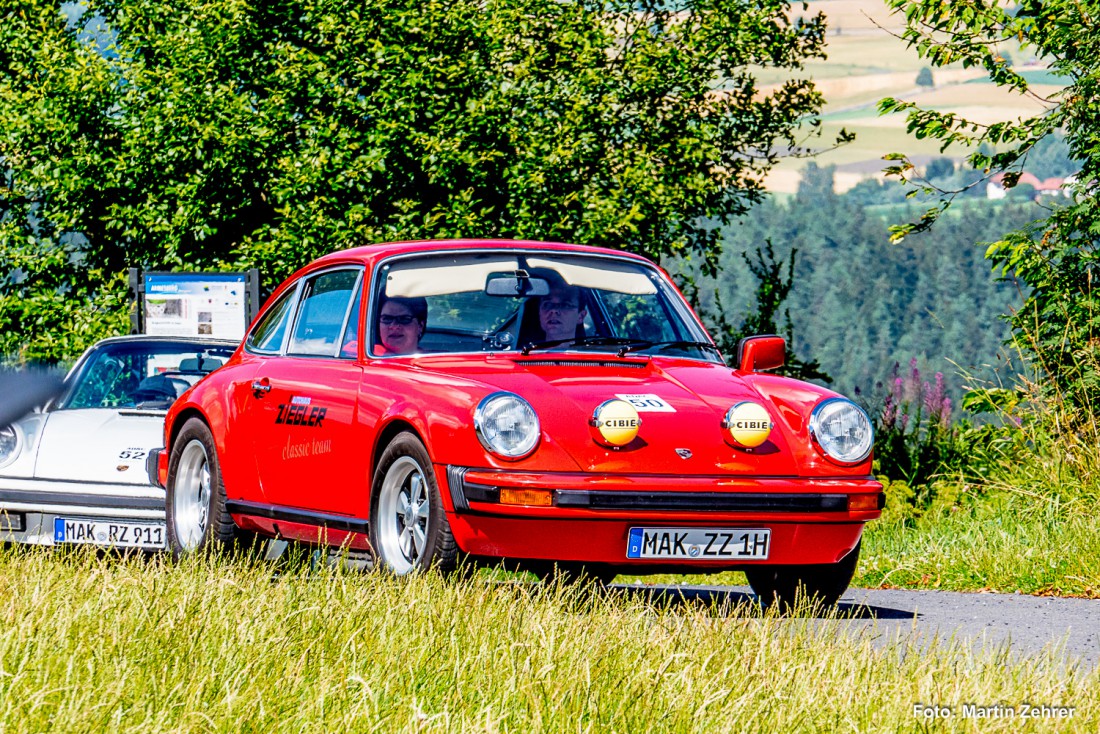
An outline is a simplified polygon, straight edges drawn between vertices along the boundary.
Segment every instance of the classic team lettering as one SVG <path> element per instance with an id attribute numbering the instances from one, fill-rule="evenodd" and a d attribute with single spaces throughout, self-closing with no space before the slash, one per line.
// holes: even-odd
<path id="1" fill-rule="evenodd" d="M 279 404 L 278 409 L 278 414 L 275 421 L 276 424 L 301 425 L 312 427 L 320 427 L 327 412 L 327 408 L 317 406 L 311 407 L 307 405 L 295 404 Z"/>
<path id="2" fill-rule="evenodd" d="M 332 449 L 332 444 L 331 440 L 309 440 L 298 442 L 292 442 L 288 436 L 287 444 L 282 451 L 282 458 L 286 460 L 330 453 Z"/>

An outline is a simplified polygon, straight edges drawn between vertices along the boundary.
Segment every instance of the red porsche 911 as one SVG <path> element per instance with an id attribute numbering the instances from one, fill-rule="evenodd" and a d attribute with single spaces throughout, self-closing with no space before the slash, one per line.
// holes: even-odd
<path id="1" fill-rule="evenodd" d="M 459 558 L 606 581 L 618 573 L 743 571 L 762 599 L 788 602 L 801 592 L 832 603 L 846 590 L 856 566 L 864 523 L 878 517 L 885 497 L 871 473 L 872 425 L 858 405 L 819 386 L 767 373 L 783 363 L 784 341 L 774 335 L 746 339 L 731 368 L 668 276 L 647 259 L 613 250 L 541 242 L 463 240 L 373 244 L 326 255 L 300 270 L 276 290 L 227 364 L 177 400 L 168 413 L 155 478 L 166 488 L 168 544 L 176 554 L 232 546 L 257 535 L 372 551 L 378 565 L 398 575 L 426 568 L 453 570 Z"/>

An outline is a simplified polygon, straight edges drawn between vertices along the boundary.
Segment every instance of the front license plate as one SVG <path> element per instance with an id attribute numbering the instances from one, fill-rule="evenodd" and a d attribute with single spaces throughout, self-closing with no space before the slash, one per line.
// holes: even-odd
<path id="1" fill-rule="evenodd" d="M 54 542 L 58 544 L 62 543 L 91 544 L 107 546 L 161 549 L 165 548 L 165 525 L 161 523 L 136 523 L 114 520 L 97 520 L 57 517 L 54 521 Z"/>
<path id="2" fill-rule="evenodd" d="M 770 528 L 667 528 L 634 527 L 630 529 L 627 553 L 627 558 L 649 559 L 734 560 L 764 560 L 768 558 L 770 543 Z"/>

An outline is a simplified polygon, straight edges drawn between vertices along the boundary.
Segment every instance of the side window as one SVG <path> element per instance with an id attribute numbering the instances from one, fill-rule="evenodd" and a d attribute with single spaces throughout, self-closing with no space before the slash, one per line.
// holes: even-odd
<path id="1" fill-rule="evenodd" d="M 626 338 L 650 341 L 671 341 L 679 338 L 673 333 L 668 316 L 664 313 L 657 297 L 653 295 L 635 295 L 604 291 L 603 298 L 613 335 Z"/>
<path id="2" fill-rule="evenodd" d="M 359 341 L 358 337 L 359 317 L 361 305 L 362 283 L 361 280 L 352 298 L 351 310 L 346 323 L 339 356 L 343 358 L 354 359 L 358 357 L 358 347 Z"/>
<path id="3" fill-rule="evenodd" d="M 280 351 L 287 328 L 291 307 L 294 302 L 295 289 L 291 288 L 287 291 L 253 330 L 246 342 L 246 348 L 253 352 L 276 353 Z"/>
<path id="4" fill-rule="evenodd" d="M 287 353 L 299 355 L 335 357 L 354 289 L 358 281 L 359 269 L 326 271 L 308 280 L 302 292 L 301 304 Z"/>

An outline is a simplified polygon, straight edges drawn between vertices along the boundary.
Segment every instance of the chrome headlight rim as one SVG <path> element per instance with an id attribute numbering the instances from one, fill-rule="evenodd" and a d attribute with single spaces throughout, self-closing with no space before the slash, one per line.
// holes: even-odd
<path id="1" fill-rule="evenodd" d="M 518 461 L 526 458 L 533 454 L 541 442 L 541 424 L 537 413 L 528 401 L 513 392 L 505 391 L 496 391 L 486 396 L 480 401 L 475 409 L 473 418 L 474 428 L 479 441 L 485 450 L 493 456 L 506 461 Z M 485 413 L 490 405 L 496 401 L 505 399 L 514 400 L 526 407 L 530 412 L 533 422 L 532 435 L 530 439 L 530 446 L 520 451 L 510 453 L 493 444 L 487 433 Z"/>
<path id="2" fill-rule="evenodd" d="M 809 424 L 809 435 L 814 446 L 826 459 L 838 465 L 848 467 L 858 465 L 866 461 L 871 456 L 874 446 L 874 428 L 867 413 L 858 405 L 849 399 L 840 397 L 834 397 L 823 400 L 815 406 L 811 413 Z M 838 403 L 841 403 L 855 410 L 865 423 L 869 438 L 866 449 L 859 458 L 847 459 L 835 456 L 828 451 L 822 443 L 820 434 L 821 430 L 819 423 L 823 412 L 827 407 Z"/>
<path id="3" fill-rule="evenodd" d="M 17 459 L 21 452 L 24 441 L 23 433 L 16 423 L 0 426 L 0 433 L 10 433 L 14 440 L 13 447 L 9 455 L 4 455 L 0 454 L 0 467 L 4 467 L 12 463 Z"/>

